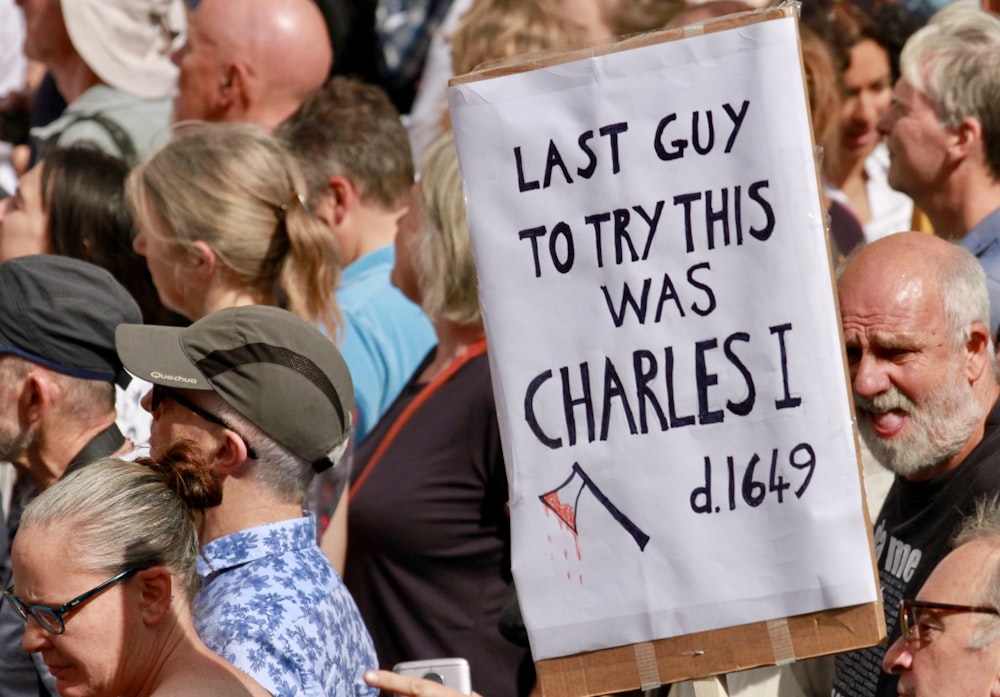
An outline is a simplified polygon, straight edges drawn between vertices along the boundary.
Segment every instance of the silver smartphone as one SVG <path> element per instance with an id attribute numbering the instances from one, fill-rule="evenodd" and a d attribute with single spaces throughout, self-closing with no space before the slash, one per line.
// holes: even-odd
<path id="1" fill-rule="evenodd" d="M 466 659 L 454 657 L 400 662 L 393 667 L 393 672 L 403 675 L 421 678 L 442 684 L 465 694 L 471 694 L 472 690 L 469 664 Z"/>

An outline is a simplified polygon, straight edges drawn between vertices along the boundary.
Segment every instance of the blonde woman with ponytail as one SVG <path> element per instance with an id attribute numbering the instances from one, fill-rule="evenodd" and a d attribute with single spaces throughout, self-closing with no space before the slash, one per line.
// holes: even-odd
<path id="1" fill-rule="evenodd" d="M 305 184 L 297 164 L 278 142 L 252 125 L 191 123 L 179 125 L 170 143 L 132 171 L 127 182 L 127 195 L 136 217 L 139 232 L 133 246 L 146 260 L 162 303 L 194 321 L 223 307 L 256 304 L 280 306 L 325 330 L 328 335 L 336 339 L 341 319 L 333 296 L 340 274 L 334 244 L 324 224 L 304 208 Z"/>

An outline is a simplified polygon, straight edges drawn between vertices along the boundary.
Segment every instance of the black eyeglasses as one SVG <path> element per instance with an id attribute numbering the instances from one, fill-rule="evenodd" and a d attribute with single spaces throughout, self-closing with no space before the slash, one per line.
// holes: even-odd
<path id="1" fill-rule="evenodd" d="M 151 391 L 150 402 L 152 412 L 155 413 L 166 397 L 207 421 L 223 427 L 238 435 L 245 445 L 248 457 L 252 459 L 258 459 L 256 451 L 240 433 L 222 419 L 201 407 L 174 390 L 159 384 L 154 384 Z"/>
<path id="2" fill-rule="evenodd" d="M 925 639 L 921 635 L 920 622 L 918 616 L 919 610 L 933 610 L 946 613 L 975 613 L 990 614 L 1000 616 L 1000 610 L 994 607 L 982 606 L 971 606 L 902 599 L 899 606 L 900 629 L 905 640 L 920 643 Z"/>
<path id="3" fill-rule="evenodd" d="M 84 593 L 57 608 L 52 608 L 40 605 L 27 606 L 14 595 L 14 586 L 10 587 L 3 592 L 4 597 L 26 622 L 29 616 L 33 617 L 43 629 L 53 634 L 62 634 L 65 630 L 64 616 L 82 605 L 113 585 L 124 580 L 143 568 L 131 568 L 117 575 L 111 579 Z"/>

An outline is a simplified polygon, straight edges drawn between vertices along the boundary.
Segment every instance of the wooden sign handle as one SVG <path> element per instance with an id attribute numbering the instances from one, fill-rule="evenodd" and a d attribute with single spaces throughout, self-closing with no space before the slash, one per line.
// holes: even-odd
<path id="1" fill-rule="evenodd" d="M 698 679 L 692 681 L 695 697 L 728 697 L 728 691 L 724 681 L 724 676 L 711 676 Z"/>

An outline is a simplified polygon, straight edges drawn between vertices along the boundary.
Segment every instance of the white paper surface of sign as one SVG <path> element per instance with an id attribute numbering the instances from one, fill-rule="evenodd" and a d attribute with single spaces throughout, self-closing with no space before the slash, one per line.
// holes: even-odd
<path id="1" fill-rule="evenodd" d="M 449 96 L 465 186 L 510 483 L 514 574 L 535 660 L 877 600 L 864 520 L 846 386 L 793 19 L 786 18 L 452 87 Z"/>

